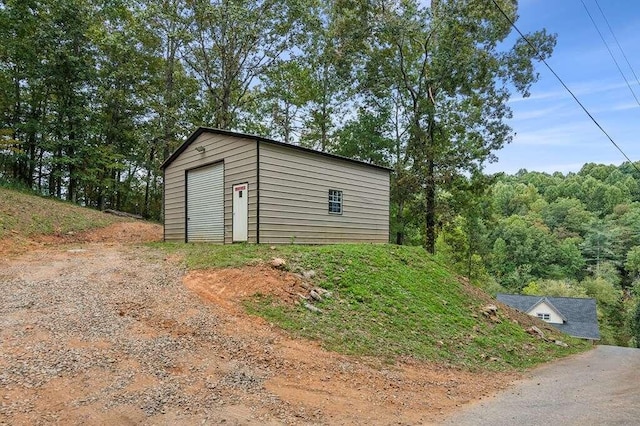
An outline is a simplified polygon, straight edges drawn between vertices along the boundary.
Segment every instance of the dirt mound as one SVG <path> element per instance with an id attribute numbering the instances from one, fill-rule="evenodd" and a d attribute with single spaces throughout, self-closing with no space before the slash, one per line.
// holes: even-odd
<path id="1" fill-rule="evenodd" d="M 183 278 L 184 285 L 206 300 L 228 309 L 237 310 L 238 303 L 247 298 L 257 294 L 273 296 L 288 304 L 292 304 L 299 299 L 299 295 L 306 292 L 299 277 L 292 274 L 276 270 L 266 266 L 250 266 L 237 269 L 205 270 L 192 271 Z"/>

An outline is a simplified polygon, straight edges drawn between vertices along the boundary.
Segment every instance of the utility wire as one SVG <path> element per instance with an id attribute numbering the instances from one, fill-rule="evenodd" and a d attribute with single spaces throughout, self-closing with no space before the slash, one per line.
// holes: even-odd
<path id="1" fill-rule="evenodd" d="M 625 53 L 618 40 L 607 18 L 599 4 L 598 0 L 594 0 L 610 31 L 622 55 L 631 71 L 635 78 L 637 84 L 640 86 L 640 81 L 633 68 Z"/>
<path id="2" fill-rule="evenodd" d="M 595 21 L 586 5 L 583 0 L 580 0 L 584 8 L 592 23 L 599 35 L 611 57 L 622 77 L 626 83 L 632 95 L 636 101 L 636 102 L 640 107 L 640 101 L 636 95 L 631 85 L 626 77 L 614 55 L 607 42 Z"/>
<path id="3" fill-rule="evenodd" d="M 504 17 L 517 32 L 520 36 L 533 50 L 537 54 L 538 58 L 549 70 L 556 78 L 593 122 L 608 139 L 613 145 L 632 165 L 640 174 L 640 169 L 627 155 L 604 129 L 569 88 L 560 77 L 547 62 L 533 43 L 523 34 L 510 17 L 509 17 L 495 0 L 490 0 L 501 13 Z"/>

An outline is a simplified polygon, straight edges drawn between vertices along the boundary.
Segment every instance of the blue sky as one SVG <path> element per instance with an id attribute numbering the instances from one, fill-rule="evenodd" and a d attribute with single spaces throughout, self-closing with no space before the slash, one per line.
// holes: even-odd
<path id="1" fill-rule="evenodd" d="M 640 161 L 640 146 L 637 142 L 640 131 L 640 108 L 608 52 L 585 10 L 581 0 L 520 0 L 518 27 L 525 33 L 544 28 L 557 35 L 557 44 L 553 55 L 547 61 L 601 125 L 633 161 Z M 513 111 L 513 118 L 509 123 L 516 134 L 512 143 L 497 152 L 500 161 L 487 166 L 486 173 L 502 172 L 514 173 L 521 169 L 549 172 L 559 171 L 565 173 L 579 170 L 584 163 L 620 164 L 626 160 L 622 155 L 599 130 L 543 64 L 536 67 L 541 77 L 532 88 L 530 98 L 523 99 L 518 95 L 511 98 L 510 105 Z M 640 77 L 640 0 L 598 0 L 601 7 L 636 74 Z M 584 0 L 636 94 L 640 100 L 640 88 L 618 48 L 594 0 Z"/>

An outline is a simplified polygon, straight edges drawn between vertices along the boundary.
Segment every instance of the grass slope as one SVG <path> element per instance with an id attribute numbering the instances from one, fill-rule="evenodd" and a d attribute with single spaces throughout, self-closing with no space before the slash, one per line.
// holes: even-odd
<path id="1" fill-rule="evenodd" d="M 234 267 L 266 261 L 275 256 L 286 259 L 292 272 L 314 270 L 317 275 L 314 283 L 334 292 L 334 297 L 317 305 L 324 313 L 313 313 L 300 306 L 289 306 L 267 296 L 257 296 L 247 302 L 248 309 L 298 336 L 319 340 L 327 348 L 341 353 L 389 358 L 408 357 L 472 369 L 520 369 L 587 349 L 589 344 L 560 334 L 543 322 L 500 306 L 498 323 L 480 314 L 486 303 L 495 303 L 483 292 L 462 282 L 445 267 L 433 261 L 422 248 L 387 245 L 278 246 L 274 251 L 265 246 L 247 245 L 228 245 L 224 246 L 171 244 L 162 246 L 169 250 L 184 252 L 187 266 L 191 269 Z M 569 344 L 568 349 L 530 336 L 524 329 L 534 323 L 553 339 L 559 339 Z"/>
<path id="2" fill-rule="evenodd" d="M 90 229 L 103 227 L 123 219 L 94 210 L 77 206 L 73 204 L 49 198 L 42 197 L 0 187 L 0 240 L 8 238 L 21 237 L 34 237 L 39 235 L 64 234 L 71 232 L 78 232 Z"/>

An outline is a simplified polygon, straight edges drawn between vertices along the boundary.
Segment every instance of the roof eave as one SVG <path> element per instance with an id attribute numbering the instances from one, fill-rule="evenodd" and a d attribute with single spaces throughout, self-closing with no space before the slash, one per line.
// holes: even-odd
<path id="1" fill-rule="evenodd" d="M 165 160 L 161 166 L 163 170 L 171 164 L 197 137 L 206 132 L 211 133 L 237 137 L 255 140 L 302 151 L 342 160 L 390 172 L 393 170 L 389 167 L 381 166 L 350 158 L 324 152 L 296 145 L 281 142 L 259 136 L 219 129 L 200 126 L 190 135 L 180 147 Z"/>

